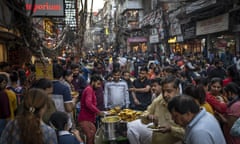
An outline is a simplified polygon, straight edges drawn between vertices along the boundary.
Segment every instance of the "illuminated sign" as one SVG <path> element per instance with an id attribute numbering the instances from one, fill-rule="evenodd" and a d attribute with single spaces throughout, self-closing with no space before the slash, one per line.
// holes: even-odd
<path id="1" fill-rule="evenodd" d="M 55 17 L 63 17 L 64 15 L 64 0 L 37 0 L 36 2 L 35 0 L 35 5 L 33 7 L 33 14 L 32 16 L 38 17 L 42 17 L 42 16 L 46 17 L 50 16 L 51 17 L 57 16 Z M 27 10 L 29 14 L 32 8 L 32 0 L 26 0 L 26 10 Z"/>
<path id="2" fill-rule="evenodd" d="M 168 43 L 176 43 L 177 41 L 177 37 L 173 37 L 173 38 L 168 39 Z"/>
<path id="3" fill-rule="evenodd" d="M 132 43 L 143 42 L 147 42 L 147 38 L 143 37 L 132 37 L 127 39 L 128 43 Z"/>
<path id="4" fill-rule="evenodd" d="M 52 21 L 48 19 L 44 19 L 44 21 L 42 22 L 44 22 L 43 26 L 45 31 L 50 35 L 53 35 L 53 22 Z"/>

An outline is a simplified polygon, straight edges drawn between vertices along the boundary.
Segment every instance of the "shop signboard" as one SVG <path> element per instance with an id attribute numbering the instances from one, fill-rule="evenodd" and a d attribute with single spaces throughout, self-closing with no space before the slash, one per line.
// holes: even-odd
<path id="1" fill-rule="evenodd" d="M 177 17 L 178 14 L 181 13 L 181 10 L 179 9 L 173 12 L 174 13 L 169 14 L 170 27 L 169 31 L 169 35 L 172 36 L 180 35 L 182 34 L 181 30 L 181 26 L 178 18 Z"/>
<path id="2" fill-rule="evenodd" d="M 143 42 L 147 42 L 147 38 L 145 37 L 130 37 L 132 38 L 128 38 L 127 41 L 128 43 L 132 43 Z"/>
<path id="3" fill-rule="evenodd" d="M 33 9 L 33 15 L 31 16 L 40 17 L 63 17 L 64 15 L 64 0 L 36 0 Z M 29 14 L 32 8 L 32 0 L 26 0 L 26 10 L 27 10 Z"/>
<path id="4" fill-rule="evenodd" d="M 53 35 L 53 25 L 54 25 L 52 21 L 50 19 L 46 18 L 47 19 L 44 19 L 43 23 L 44 23 L 43 27 L 45 31 L 48 35 Z"/>
<path id="5" fill-rule="evenodd" d="M 196 23 L 189 23 L 181 25 L 182 30 L 183 34 L 183 38 L 184 40 L 191 39 L 196 37 Z"/>
<path id="6" fill-rule="evenodd" d="M 198 21 L 196 25 L 196 35 L 202 35 L 214 33 L 228 30 L 229 28 L 229 17 L 228 13 L 221 15 L 208 19 L 202 21 Z"/>
<path id="7" fill-rule="evenodd" d="M 39 62 L 37 62 L 35 63 L 36 69 L 36 77 L 37 79 L 42 78 L 46 78 L 52 80 L 53 80 L 53 73 L 52 64 Z"/>
<path id="8" fill-rule="evenodd" d="M 183 42 L 184 41 L 183 36 L 184 35 L 178 35 L 177 38 L 177 42 Z"/>
<path id="9" fill-rule="evenodd" d="M 150 26 L 157 24 L 158 24 L 162 21 L 162 17 L 163 13 L 162 14 L 162 9 L 157 9 L 159 10 L 156 10 L 144 16 L 141 22 L 140 23 L 140 27 L 144 27 L 148 25 L 152 25 Z"/>
<path id="10" fill-rule="evenodd" d="M 194 25 L 193 27 L 187 28 L 183 31 L 183 37 L 185 40 L 188 39 L 195 38 L 196 36 L 196 28 Z"/>
<path id="11" fill-rule="evenodd" d="M 151 35 L 149 36 L 149 40 L 150 44 L 157 43 L 159 43 L 159 35 L 157 34 L 153 35 Z"/>
<path id="12" fill-rule="evenodd" d="M 170 26 L 169 32 L 170 36 L 182 35 L 180 34 L 182 34 L 181 30 L 181 26 L 178 20 L 176 19 L 175 18 L 175 22 L 171 23 Z"/>

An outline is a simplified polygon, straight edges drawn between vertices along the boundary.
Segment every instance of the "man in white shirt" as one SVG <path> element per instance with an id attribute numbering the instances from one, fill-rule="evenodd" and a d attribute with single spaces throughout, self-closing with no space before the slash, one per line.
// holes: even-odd
<path id="1" fill-rule="evenodd" d="M 128 108 L 130 103 L 129 98 L 128 86 L 126 82 L 126 81 L 120 79 L 121 76 L 120 71 L 119 72 L 116 68 L 114 71 L 113 69 L 113 80 L 111 81 L 106 82 L 104 88 L 104 105 L 105 109 L 111 109 L 118 106 L 122 108 Z"/>

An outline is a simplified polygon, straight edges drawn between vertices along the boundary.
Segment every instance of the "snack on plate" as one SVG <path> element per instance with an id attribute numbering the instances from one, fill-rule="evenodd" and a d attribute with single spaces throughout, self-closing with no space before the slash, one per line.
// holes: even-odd
<path id="1" fill-rule="evenodd" d="M 108 112 L 109 115 L 117 115 L 117 111 L 114 109 L 110 109 Z"/>
<path id="2" fill-rule="evenodd" d="M 124 109 L 117 115 L 124 121 L 125 121 L 129 122 L 137 119 L 142 113 L 142 112 L 129 109 Z"/>
<path id="3" fill-rule="evenodd" d="M 121 107 L 120 106 L 116 106 L 115 108 L 114 106 L 114 110 L 118 113 L 121 111 Z"/>
<path id="4" fill-rule="evenodd" d="M 129 109 L 123 109 L 122 111 L 120 107 L 116 107 L 114 108 L 109 110 L 108 113 L 110 115 L 118 115 L 121 119 L 123 121 L 129 122 L 137 119 L 142 113 L 142 111 L 137 111 Z"/>

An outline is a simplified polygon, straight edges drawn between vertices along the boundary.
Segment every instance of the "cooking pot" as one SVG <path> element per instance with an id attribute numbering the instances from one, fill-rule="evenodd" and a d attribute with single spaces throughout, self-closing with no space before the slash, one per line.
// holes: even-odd
<path id="1" fill-rule="evenodd" d="M 103 118 L 102 119 L 103 127 L 104 139 L 109 140 L 116 140 L 117 136 L 116 134 L 118 125 L 121 119 L 119 118 L 121 117 L 115 116 L 107 116 Z"/>

